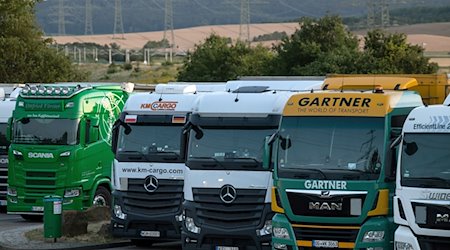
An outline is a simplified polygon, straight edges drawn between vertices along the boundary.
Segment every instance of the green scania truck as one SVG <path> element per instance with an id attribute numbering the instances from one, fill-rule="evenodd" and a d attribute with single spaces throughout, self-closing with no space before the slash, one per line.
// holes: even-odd
<path id="1" fill-rule="evenodd" d="M 338 248 L 343 249 L 369 249 L 374 250 L 393 249 L 393 235 L 396 228 L 392 215 L 392 197 L 395 189 L 396 149 L 389 146 L 400 133 L 403 124 L 409 112 L 415 107 L 423 105 L 422 98 L 428 96 L 420 91 L 423 96 L 414 91 L 407 91 L 421 86 L 415 78 L 389 77 L 359 77 L 327 78 L 322 86 L 323 90 L 295 95 L 286 103 L 278 133 L 267 139 L 265 167 L 273 166 L 274 186 L 272 194 L 272 210 L 277 214 L 272 218 L 273 232 L 272 243 L 273 249 L 285 250 Z"/>
<path id="2" fill-rule="evenodd" d="M 12 141 L 8 152 L 9 160 L 7 201 L 7 208 L 8 214 L 19 214 L 25 219 L 32 220 L 41 218 L 43 213 L 43 198 L 48 195 L 57 195 L 63 197 L 63 210 L 81 210 L 89 207 L 94 204 L 99 205 L 111 205 L 111 170 L 113 155 L 110 149 L 111 133 L 111 127 L 118 117 L 129 94 L 131 84 L 110 84 L 66 83 L 64 84 L 54 84 L 27 86 L 23 88 L 16 102 L 16 107 L 9 122 L 8 138 Z"/>

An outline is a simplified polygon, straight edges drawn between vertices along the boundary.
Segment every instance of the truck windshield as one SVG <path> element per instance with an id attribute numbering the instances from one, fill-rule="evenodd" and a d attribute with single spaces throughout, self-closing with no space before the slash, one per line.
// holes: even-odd
<path id="1" fill-rule="evenodd" d="M 188 166 L 192 169 L 197 169 L 212 168 L 216 170 L 220 169 L 235 170 L 262 170 L 262 157 L 264 145 L 264 138 L 269 135 L 275 132 L 274 128 L 261 127 L 243 128 L 245 127 L 233 128 L 218 128 L 211 127 L 207 128 L 202 128 L 203 135 L 199 140 L 195 136 L 195 132 L 192 131 L 190 135 L 188 157 Z"/>
<path id="2" fill-rule="evenodd" d="M 285 117 L 282 123 L 280 131 L 280 144 L 278 148 L 278 164 L 280 177 L 294 178 L 342 179 L 371 180 L 377 179 L 381 170 L 384 148 L 384 119 L 369 117 Z"/>
<path id="3" fill-rule="evenodd" d="M 7 124 L 5 123 L 0 123 L 0 154 L 5 155 L 3 154 L 7 154 L 7 151 L 9 144 L 6 137 L 6 132 Z"/>
<path id="4" fill-rule="evenodd" d="M 449 164 L 448 159 L 450 148 L 450 134 L 432 133 L 412 133 L 404 135 L 401 156 L 401 185 L 403 186 L 429 188 L 450 188 L 450 162 Z"/>
<path id="5" fill-rule="evenodd" d="M 23 118 L 14 122 L 14 132 L 13 143 L 24 144 L 32 144 L 55 145 L 75 145 L 79 143 L 79 119 L 53 119 L 31 118 Z"/>
<path id="6" fill-rule="evenodd" d="M 121 126 L 120 129 L 116 157 L 119 161 L 130 162 L 134 162 L 138 161 L 142 162 L 184 162 L 180 156 L 180 146 L 182 127 L 183 124 L 170 125 L 172 124 L 160 124 L 154 125 L 146 123 L 147 124 L 128 124 L 131 129 L 129 133 L 125 133 L 125 128 Z"/>

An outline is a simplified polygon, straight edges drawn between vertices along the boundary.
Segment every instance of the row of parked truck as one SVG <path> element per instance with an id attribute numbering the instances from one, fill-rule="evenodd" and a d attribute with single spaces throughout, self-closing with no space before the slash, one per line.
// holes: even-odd
<path id="1" fill-rule="evenodd" d="M 41 218 L 43 211 L 43 196 L 58 195 L 63 197 L 63 210 L 84 209 L 93 205 L 109 205 L 112 210 L 111 228 L 114 236 L 130 239 L 137 245 L 149 245 L 154 242 L 181 240 L 183 249 L 241 250 L 248 249 L 324 249 L 334 248 L 378 250 L 385 249 L 446 249 L 450 243 L 450 167 L 444 158 L 449 156 L 450 114 L 450 99 L 444 100 L 449 91 L 447 75 L 331 75 L 324 78 L 271 78 L 244 79 L 222 83 L 182 83 L 160 84 L 150 93 L 130 93 L 130 86 L 95 84 L 86 83 L 24 86 L 15 99 L 15 108 L 0 134 L 1 150 L 9 154 L 8 179 L 3 169 L 0 186 L 5 188 L 3 205 L 7 204 L 7 213 L 20 215 L 29 220 Z"/>

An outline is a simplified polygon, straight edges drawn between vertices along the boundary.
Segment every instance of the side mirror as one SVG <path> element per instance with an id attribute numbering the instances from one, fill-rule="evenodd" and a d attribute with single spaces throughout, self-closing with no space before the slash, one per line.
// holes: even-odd
<path id="1" fill-rule="evenodd" d="M 390 145 L 390 149 L 393 149 L 399 145 L 402 140 L 402 136 L 400 134 Z"/>
<path id="2" fill-rule="evenodd" d="M 120 120 L 115 120 L 117 121 L 113 124 L 112 129 L 111 147 L 112 152 L 115 154 L 117 149 L 118 135 L 119 128 L 120 124 Z"/>
<path id="3" fill-rule="evenodd" d="M 89 134 L 89 142 L 87 143 L 92 143 L 98 141 L 99 139 L 99 127 L 95 126 L 92 126 L 89 132 L 90 136 Z"/>
<path id="4" fill-rule="evenodd" d="M 409 143 L 405 143 L 406 145 L 405 149 L 405 153 L 410 156 L 416 153 L 418 149 L 417 143 L 413 142 Z"/>
<path id="5" fill-rule="evenodd" d="M 266 136 L 265 139 L 264 144 L 262 160 L 263 158 L 263 163 L 262 165 L 264 169 L 268 169 L 270 168 L 271 156 L 271 148 L 273 143 L 272 136 Z"/>
<path id="6" fill-rule="evenodd" d="M 291 140 L 290 138 L 286 138 L 280 137 L 281 142 L 280 143 L 280 147 L 284 150 L 289 149 L 292 145 Z"/>

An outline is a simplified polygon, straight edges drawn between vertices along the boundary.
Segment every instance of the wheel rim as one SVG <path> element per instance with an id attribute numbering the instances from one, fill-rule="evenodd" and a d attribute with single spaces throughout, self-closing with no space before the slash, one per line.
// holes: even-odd
<path id="1" fill-rule="evenodd" d="M 106 206 L 107 204 L 105 197 L 101 196 L 102 195 L 98 195 L 94 197 L 93 204 L 95 206 Z"/>

